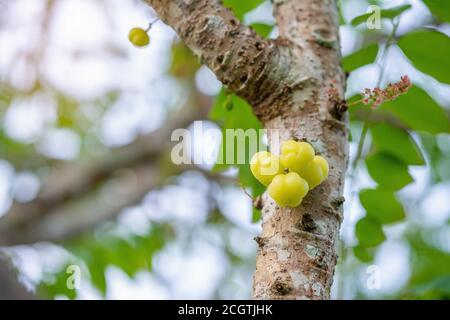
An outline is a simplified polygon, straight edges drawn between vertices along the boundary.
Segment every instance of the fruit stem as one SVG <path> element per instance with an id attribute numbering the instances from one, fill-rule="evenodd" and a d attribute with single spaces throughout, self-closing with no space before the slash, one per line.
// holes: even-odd
<path id="1" fill-rule="evenodd" d="M 148 27 L 146 27 L 148 28 L 144 30 L 147 32 L 149 32 L 153 24 L 157 22 L 159 19 L 160 18 L 156 18 L 156 19 L 149 23 Z"/>
<path id="2" fill-rule="evenodd" d="M 237 183 L 242 189 L 245 194 L 253 201 L 255 200 L 251 194 L 249 193 L 248 192 L 241 182 L 238 181 Z"/>

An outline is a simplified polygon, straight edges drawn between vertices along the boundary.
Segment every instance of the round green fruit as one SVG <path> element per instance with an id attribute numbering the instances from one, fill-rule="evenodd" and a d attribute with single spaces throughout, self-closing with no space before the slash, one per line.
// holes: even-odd
<path id="1" fill-rule="evenodd" d="M 301 204 L 302 200 L 306 195 L 309 189 L 307 181 L 294 172 L 291 172 L 286 174 L 280 174 L 274 177 L 272 181 L 268 187 L 268 193 L 277 204 L 281 207 L 296 207 Z"/>
<path id="2" fill-rule="evenodd" d="M 307 166 L 302 176 L 308 183 L 310 189 L 314 188 L 320 184 L 327 178 L 329 170 L 328 163 L 323 157 L 319 156 L 315 156 L 311 162 Z"/>
<path id="3" fill-rule="evenodd" d="M 312 161 L 315 155 L 313 147 L 308 143 L 304 142 L 300 142 L 292 140 L 289 140 L 282 143 L 281 150 L 280 161 L 283 167 L 287 168 L 302 175 L 306 169 L 308 163 Z"/>
<path id="4" fill-rule="evenodd" d="M 273 178 L 277 175 L 283 172 L 283 168 L 281 167 L 280 162 L 278 156 L 274 155 L 271 153 L 266 151 L 262 151 L 257 153 L 252 157 L 250 165 L 251 170 L 256 179 L 266 186 L 270 184 Z"/>
<path id="5" fill-rule="evenodd" d="M 129 40 L 134 46 L 139 47 L 143 47 L 148 45 L 150 41 L 150 39 L 145 29 L 139 28 L 134 28 L 130 30 L 128 38 Z"/>

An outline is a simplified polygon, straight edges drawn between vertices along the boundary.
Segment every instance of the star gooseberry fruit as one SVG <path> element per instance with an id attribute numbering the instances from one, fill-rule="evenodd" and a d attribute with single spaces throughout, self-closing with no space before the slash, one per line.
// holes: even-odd
<path id="1" fill-rule="evenodd" d="M 149 34 L 148 36 L 147 31 L 141 28 L 134 28 L 130 30 L 128 38 L 129 40 L 134 46 L 139 47 L 143 47 L 148 45 L 150 41 Z"/>
<path id="2" fill-rule="evenodd" d="M 270 196 L 274 199 L 279 206 L 284 207 L 296 207 L 301 204 L 302 200 L 306 195 L 309 189 L 308 184 L 306 180 L 300 177 L 300 175 L 295 172 L 288 172 L 290 173 L 276 175 L 271 182 L 268 187 L 268 192 Z"/>
<path id="3" fill-rule="evenodd" d="M 327 161 L 321 156 L 315 156 L 311 162 L 307 165 L 305 170 L 302 176 L 308 183 L 310 189 L 314 188 L 324 181 L 328 175 L 329 169 Z"/>
<path id="4" fill-rule="evenodd" d="M 282 143 L 281 148 L 280 161 L 283 167 L 290 169 L 292 171 L 296 172 L 302 176 L 305 172 L 307 166 L 313 159 L 315 155 L 314 149 L 309 143 L 305 142 L 300 142 L 292 140 L 287 140 Z"/>
<path id="5" fill-rule="evenodd" d="M 280 164 L 279 157 L 269 152 L 266 151 L 262 151 L 257 153 L 252 157 L 250 167 L 252 172 L 256 179 L 266 186 L 270 184 L 273 178 L 277 175 L 283 172 L 283 168 Z"/>

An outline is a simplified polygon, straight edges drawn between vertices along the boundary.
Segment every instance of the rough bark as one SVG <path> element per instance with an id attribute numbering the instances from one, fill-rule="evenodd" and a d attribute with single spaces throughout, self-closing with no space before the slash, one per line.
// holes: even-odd
<path id="1" fill-rule="evenodd" d="M 304 140 L 313 144 L 317 153 L 323 155 L 330 163 L 330 174 L 326 181 L 307 195 L 300 207 L 293 209 L 281 209 L 266 194 L 263 198 L 262 235 L 256 239 L 259 245 L 254 282 L 253 294 L 256 299 L 328 299 L 337 257 L 335 246 L 342 217 L 343 187 L 348 155 L 348 142 L 347 116 L 339 107 L 339 101 L 330 98 L 328 93 L 331 88 L 342 98 L 344 92 L 345 78 L 340 67 L 339 39 L 336 3 L 332 0 L 273 0 L 274 12 L 280 32 L 279 38 L 275 40 L 265 40 L 258 36 L 249 28 L 243 25 L 217 0 L 145 0 L 152 6 L 163 21 L 172 26 L 186 44 L 217 76 L 230 90 L 246 99 L 253 107 L 255 113 L 263 123 L 268 132 L 271 151 L 277 154 L 280 142 L 290 139 Z"/>
<path id="2" fill-rule="evenodd" d="M 328 178 L 322 185 L 311 191 L 298 208 L 292 209 L 281 209 L 267 196 L 263 209 L 263 228 L 261 236 L 258 240 L 260 248 L 257 260 L 257 269 L 254 279 L 254 298 L 291 299 L 329 299 L 335 264 L 337 259 L 335 246 L 342 217 L 342 199 L 345 172 L 347 164 L 347 117 L 336 113 L 334 101 L 327 94 L 332 85 L 342 97 L 345 79 L 340 67 L 338 25 L 335 1 L 314 0 L 290 1 L 275 1 L 274 9 L 280 31 L 280 37 L 290 40 L 295 65 L 299 73 L 310 79 L 308 85 L 293 92 L 289 109 L 281 115 L 265 122 L 265 126 L 269 131 L 269 138 L 272 151 L 278 152 L 278 139 L 270 136 L 271 130 L 279 129 L 280 140 L 296 138 L 312 143 L 317 153 L 324 155 L 330 165 L 330 173 Z"/>

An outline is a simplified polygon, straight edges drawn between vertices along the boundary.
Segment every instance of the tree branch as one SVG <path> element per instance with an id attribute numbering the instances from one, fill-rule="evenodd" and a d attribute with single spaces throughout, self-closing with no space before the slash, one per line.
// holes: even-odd
<path id="1" fill-rule="evenodd" d="M 209 103 L 197 92 L 186 104 L 183 108 L 170 118 L 163 127 L 145 136 L 139 137 L 132 144 L 116 149 L 111 153 L 75 162 L 63 162 L 52 170 L 48 176 L 42 181 L 41 190 L 36 199 L 27 203 L 19 203 L 15 202 L 7 214 L 0 218 L 0 245 L 9 245 L 46 240 L 61 239 L 61 235 L 56 235 L 63 231 L 73 234 L 71 230 L 79 230 L 83 224 L 83 213 L 90 216 L 88 225 L 114 217 L 120 210 L 137 202 L 145 193 L 143 189 L 147 188 L 147 191 L 156 186 L 158 181 L 162 179 L 162 169 L 158 167 L 162 156 L 168 151 L 171 145 L 170 137 L 173 130 L 187 126 L 195 120 L 204 119 Z M 75 209 L 81 207 L 94 198 L 89 194 L 97 192 L 100 186 L 104 185 L 106 181 L 116 179 L 119 172 L 144 170 L 141 168 L 145 166 L 149 172 L 137 172 L 136 189 L 129 188 L 137 193 L 128 195 L 120 203 L 106 210 L 89 210 L 85 207 L 86 212 Z M 51 225 L 50 220 L 55 219 L 55 215 L 61 215 L 64 220 L 73 222 L 73 227 L 62 228 L 58 230 L 48 230 L 45 224 Z M 75 211 L 79 214 L 80 222 L 76 221 Z M 140 181 L 144 177 L 150 179 L 147 181 Z M 40 234 L 39 228 L 46 231 Z M 65 212 L 66 208 L 68 210 L 66 218 Z M 89 205 L 90 209 L 96 208 Z M 53 217 L 47 219 L 47 215 Z"/>
<path id="2" fill-rule="evenodd" d="M 279 114 L 284 101 L 297 83 L 292 73 L 289 47 L 271 40 L 267 40 L 258 35 L 249 27 L 242 24 L 229 9 L 224 7 L 219 0 L 145 0 L 157 13 L 160 19 L 172 27 L 184 42 L 202 62 L 214 72 L 220 81 L 236 94 L 247 100 L 253 107 L 256 115 L 262 119 L 272 118 Z"/>

